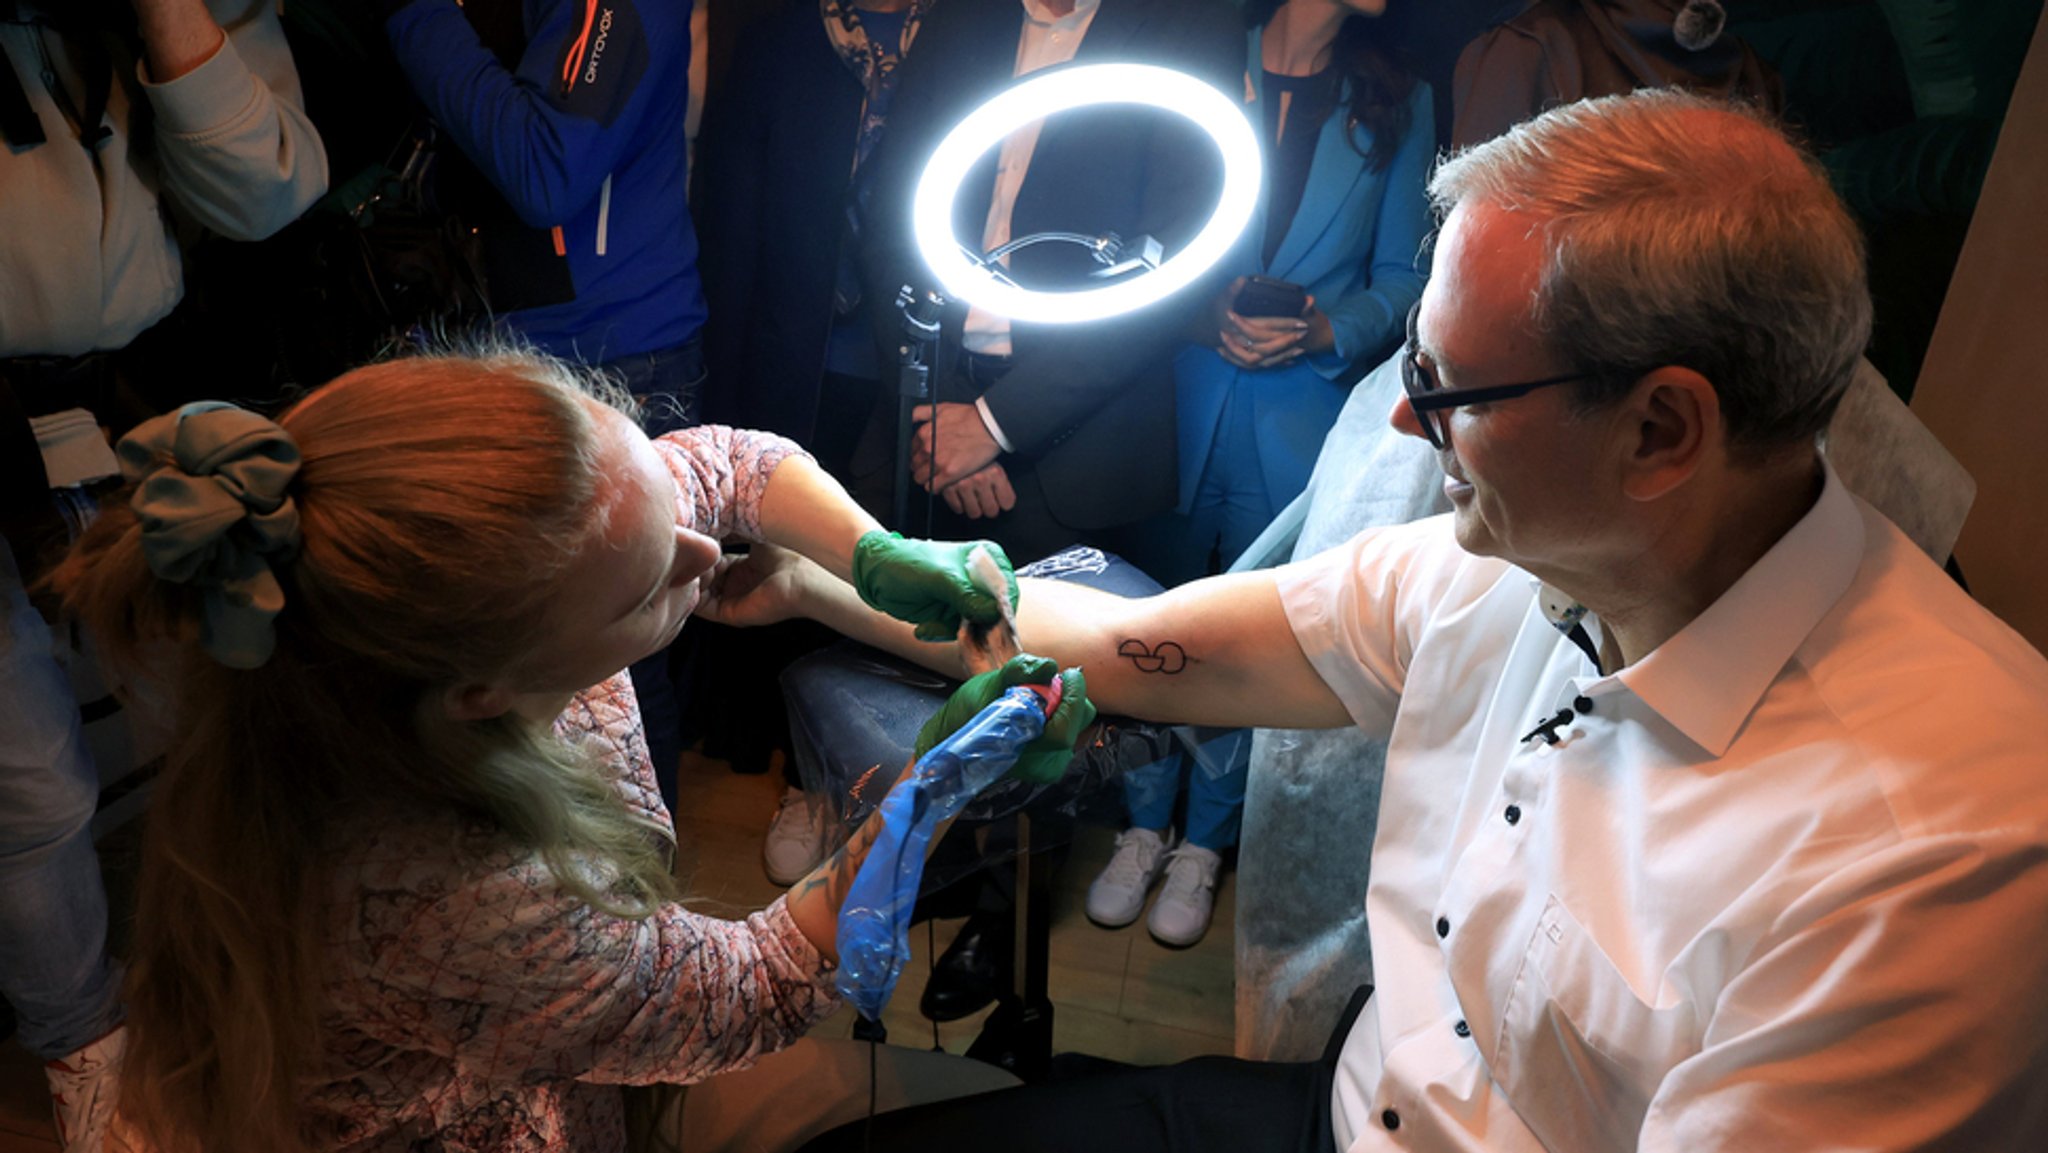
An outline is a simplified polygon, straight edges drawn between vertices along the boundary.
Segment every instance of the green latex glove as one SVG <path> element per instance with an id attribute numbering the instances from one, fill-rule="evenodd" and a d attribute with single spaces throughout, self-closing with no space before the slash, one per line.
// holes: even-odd
<path id="1" fill-rule="evenodd" d="M 919 758 L 1012 687 L 1025 684 L 1048 684 L 1057 676 L 1061 682 L 1062 695 L 1040 736 L 1025 746 L 1010 774 L 1037 785 L 1057 780 L 1064 772 L 1076 745 L 1098 712 L 1088 699 L 1084 674 L 1078 667 L 1061 671 L 1055 661 L 1022 653 L 1000 667 L 966 680 L 921 728 L 914 749 L 914 758 Z"/>
<path id="2" fill-rule="evenodd" d="M 852 583 L 866 604 L 895 618 L 916 625 L 915 635 L 921 640 L 941 642 L 956 638 L 963 619 L 980 624 L 991 624 L 1001 616 L 998 603 L 970 578 L 967 565 L 970 553 L 978 547 L 989 551 L 1004 576 L 1012 609 L 1017 604 L 1018 588 L 1008 556 L 994 542 L 944 542 L 910 539 L 877 530 L 867 533 L 856 543 L 852 565 Z"/>

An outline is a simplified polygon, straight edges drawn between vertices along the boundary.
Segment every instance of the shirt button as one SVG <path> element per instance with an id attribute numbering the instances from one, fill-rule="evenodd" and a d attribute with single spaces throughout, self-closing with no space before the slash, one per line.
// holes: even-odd
<path id="1" fill-rule="evenodd" d="M 1455 1023 L 1454 1030 L 1456 1035 L 1462 1038 L 1467 1038 L 1472 1034 L 1467 1021 L 1461 1020 Z"/>
<path id="2" fill-rule="evenodd" d="M 1396 1111 L 1390 1108 L 1383 1111 L 1381 1118 L 1384 1125 L 1389 1131 L 1399 1129 L 1400 1119 Z"/>
<path id="3" fill-rule="evenodd" d="M 1447 937 L 1450 930 L 1450 923 L 1447 918 L 1439 917 L 1436 922 L 1435 927 L 1436 932 L 1440 939 Z"/>
<path id="4" fill-rule="evenodd" d="M 1509 804 L 1506 808 L 1504 814 L 1504 818 L 1508 824 L 1513 825 L 1517 824 L 1521 815 L 1521 811 L 1518 805 Z"/>

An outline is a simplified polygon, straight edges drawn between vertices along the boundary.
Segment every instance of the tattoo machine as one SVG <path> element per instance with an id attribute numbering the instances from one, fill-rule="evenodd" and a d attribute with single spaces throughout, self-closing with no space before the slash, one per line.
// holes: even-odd
<path id="1" fill-rule="evenodd" d="M 1024 746 L 1039 736 L 1061 697 L 1061 683 L 1056 678 L 1051 684 L 1014 686 L 924 755 L 909 775 L 884 798 L 878 811 L 879 831 L 843 902 L 838 923 L 839 968 L 836 979 L 838 989 L 866 1019 L 878 1020 L 910 955 L 908 932 L 925 865 L 927 848 L 939 824 L 957 814 L 978 793 L 1010 770 Z"/>

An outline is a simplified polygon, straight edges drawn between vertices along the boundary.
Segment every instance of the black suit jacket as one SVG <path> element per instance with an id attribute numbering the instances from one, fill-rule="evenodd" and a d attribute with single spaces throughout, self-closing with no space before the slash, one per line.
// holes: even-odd
<path id="1" fill-rule="evenodd" d="M 986 402 L 1020 457 L 1036 466 L 1049 509 L 1063 523 L 1081 530 L 1108 528 L 1165 510 L 1175 503 L 1177 481 L 1171 356 L 1194 310 L 1206 307 L 1217 288 L 1212 278 L 1143 311 L 1099 323 L 1063 326 L 1013 325 L 1013 369 L 986 393 Z M 1046 122 L 1012 213 L 1012 237 L 1053 230 L 1158 237 L 1171 253 L 1193 236 L 1217 205 L 1221 168 L 1213 145 L 1187 121 L 1168 113 L 1124 108 L 1068 112 Z M 1020 0 L 945 0 L 928 16 L 907 62 L 882 144 L 864 255 L 870 305 L 892 302 L 899 285 L 932 283 L 911 241 L 909 208 L 917 176 L 937 141 L 971 110 L 1012 83 L 1024 13 Z M 1234 98 L 1242 94 L 1245 63 L 1243 29 L 1234 9 L 1218 0 L 1103 0 L 1070 66 L 1122 61 L 1156 64 L 1189 73 Z M 1098 265 L 1076 245 L 1044 244 L 1013 253 L 1010 269 L 1019 282 L 1038 287 L 1077 283 Z M 978 248 L 992 196 L 995 148 L 956 198 L 955 236 Z M 935 376 L 941 401 L 973 400 L 951 373 L 966 307 L 949 310 Z M 892 345 L 900 326 L 892 315 L 879 315 L 877 331 Z"/>
<path id="2" fill-rule="evenodd" d="M 698 146 L 692 208 L 700 241 L 699 265 L 709 310 L 705 333 L 708 381 L 704 415 L 715 422 L 773 431 L 812 444 L 833 309 L 843 218 L 863 88 L 832 47 L 815 3 L 790 5 L 746 28 L 723 88 L 708 103 Z"/>

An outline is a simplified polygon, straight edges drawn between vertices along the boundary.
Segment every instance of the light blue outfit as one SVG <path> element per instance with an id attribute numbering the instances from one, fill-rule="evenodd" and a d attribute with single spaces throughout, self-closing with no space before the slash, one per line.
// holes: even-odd
<path id="1" fill-rule="evenodd" d="M 1204 574 L 1212 547 L 1226 568 L 1306 486 L 1317 455 L 1355 383 L 1403 339 L 1406 314 L 1420 296 L 1427 272 L 1423 244 L 1432 224 L 1424 187 L 1436 146 L 1430 87 L 1418 82 L 1410 97 L 1410 126 L 1384 171 L 1369 169 L 1370 131 L 1349 124 L 1348 93 L 1340 94 L 1320 133 L 1299 206 L 1269 265 L 1262 262 L 1268 205 L 1263 201 L 1230 257 L 1233 275 L 1259 274 L 1303 285 L 1332 324 L 1334 348 L 1262 371 L 1236 368 L 1209 345 L 1187 345 L 1176 356 L 1180 509 L 1145 538 L 1139 560 L 1161 583 L 1175 584 Z M 1212 851 L 1236 842 L 1247 768 L 1249 735 L 1240 731 L 1210 740 L 1192 769 L 1175 756 L 1125 775 L 1126 804 L 1134 827 L 1161 829 L 1169 825 L 1179 776 L 1188 777 L 1187 840 Z M 1261 28 L 1249 32 L 1249 119 L 1264 134 Z"/>

